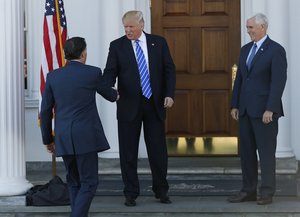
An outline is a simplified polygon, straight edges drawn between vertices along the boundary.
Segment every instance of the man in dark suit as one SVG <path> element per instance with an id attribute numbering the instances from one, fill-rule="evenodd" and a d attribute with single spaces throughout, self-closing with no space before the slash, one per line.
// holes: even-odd
<path id="1" fill-rule="evenodd" d="M 175 88 L 175 66 L 171 57 L 168 46 L 165 39 L 159 36 L 143 33 L 144 23 L 142 12 L 138 11 L 130 11 L 125 13 L 122 19 L 126 35 L 110 43 L 109 53 L 104 73 L 104 77 L 109 81 L 110 85 L 114 85 L 118 77 L 118 90 L 120 94 L 120 98 L 117 104 L 118 133 L 119 137 L 119 149 L 121 169 L 124 184 L 125 206 L 135 206 L 137 198 L 140 192 L 137 171 L 137 164 L 139 140 L 142 124 L 144 131 L 144 135 L 152 176 L 152 189 L 155 193 L 155 197 L 162 203 L 171 203 L 168 194 L 169 185 L 166 178 L 168 158 L 165 137 L 165 129 L 164 125 L 165 115 L 165 109 L 171 107 L 173 103 Z"/>
<path id="2" fill-rule="evenodd" d="M 268 21 L 266 16 L 260 13 L 247 20 L 247 30 L 252 41 L 241 48 L 239 65 L 232 95 L 232 105 L 231 115 L 235 120 L 239 120 L 240 132 L 240 153 L 243 182 L 242 190 L 236 195 L 228 198 L 229 202 L 257 201 L 257 204 L 262 205 L 272 203 L 272 198 L 275 192 L 275 157 L 278 129 L 278 118 L 283 116 L 283 111 L 281 98 L 285 87 L 287 76 L 287 66 L 286 53 L 283 47 L 268 37 L 267 33 Z M 258 164 L 256 151 L 258 151 L 261 171 L 261 184 L 259 188 L 259 195 L 257 198 Z"/>
<path id="3" fill-rule="evenodd" d="M 46 84 L 42 99 L 40 115 L 41 121 L 41 129 L 43 142 L 50 153 L 56 153 L 56 156 L 62 156 L 67 172 L 67 182 L 69 189 L 72 210 L 71 217 L 87 217 L 89 208 L 97 188 L 98 182 L 98 152 L 109 149 L 109 145 L 105 136 L 96 106 L 95 96 L 96 92 L 100 94 L 109 101 L 116 101 L 118 96 L 117 91 L 106 85 L 103 79 L 101 69 L 93 66 L 85 65 L 87 54 L 85 39 L 79 37 L 75 37 L 66 41 L 64 49 L 65 53 L 65 57 L 68 61 L 65 67 L 53 71 L 47 74 Z M 52 112 L 55 108 L 55 138 L 52 134 Z"/>

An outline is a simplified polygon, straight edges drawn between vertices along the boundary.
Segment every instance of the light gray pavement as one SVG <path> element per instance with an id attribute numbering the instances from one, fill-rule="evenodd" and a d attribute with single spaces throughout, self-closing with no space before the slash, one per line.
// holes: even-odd
<path id="1" fill-rule="evenodd" d="M 95 214 L 106 216 L 110 215 L 114 216 L 119 213 L 128 215 L 140 213 L 141 216 L 159 215 L 166 214 L 173 216 L 172 214 L 184 214 L 188 216 L 192 214 L 198 214 L 195 216 L 200 216 L 204 214 L 207 214 L 219 216 L 231 216 L 240 214 L 240 216 L 246 216 L 250 214 L 256 214 L 253 216 L 300 216 L 300 199 L 296 197 L 275 197 L 273 203 L 269 205 L 258 205 L 254 202 L 247 202 L 236 204 L 229 203 L 226 201 L 226 197 L 215 196 L 203 197 L 197 196 L 199 197 L 176 196 L 172 197 L 173 204 L 162 204 L 152 197 L 148 197 L 142 196 L 137 199 L 137 206 L 133 207 L 127 207 L 123 205 L 124 199 L 122 196 L 98 196 L 94 198 L 90 211 L 91 214 Z M 40 216 L 48 214 L 50 216 L 55 216 L 59 214 L 63 216 L 67 214 L 70 210 L 68 206 L 50 207 L 27 207 L 23 205 L 13 205 L 3 206 L 0 206 L 0 214 L 11 213 L 9 214 L 20 213 L 24 214 L 19 216 L 26 216 L 26 213 L 33 216 L 37 215 Z"/>

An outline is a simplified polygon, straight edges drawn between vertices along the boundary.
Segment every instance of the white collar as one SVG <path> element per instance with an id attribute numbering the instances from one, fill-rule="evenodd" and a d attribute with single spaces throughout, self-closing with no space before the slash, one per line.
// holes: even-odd
<path id="1" fill-rule="evenodd" d="M 143 42 L 141 43 L 146 43 L 146 36 L 143 31 L 141 35 L 137 40 Z M 131 40 L 133 44 L 136 40 Z"/>

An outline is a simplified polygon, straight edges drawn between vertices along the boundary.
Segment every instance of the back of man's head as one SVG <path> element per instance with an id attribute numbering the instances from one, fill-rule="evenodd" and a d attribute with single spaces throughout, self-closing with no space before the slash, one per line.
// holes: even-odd
<path id="1" fill-rule="evenodd" d="M 87 46 L 84 38 L 78 37 L 73 37 L 69 39 L 65 42 L 64 51 L 65 55 L 65 59 L 69 60 L 80 59 L 82 52 L 86 49 L 86 45 Z"/>

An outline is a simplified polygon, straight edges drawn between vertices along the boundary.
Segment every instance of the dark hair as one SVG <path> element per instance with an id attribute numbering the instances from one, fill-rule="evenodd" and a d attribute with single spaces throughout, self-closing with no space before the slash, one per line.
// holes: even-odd
<path id="1" fill-rule="evenodd" d="M 64 51 L 65 55 L 65 59 L 70 60 L 76 59 L 80 59 L 80 57 L 81 53 L 85 50 L 87 45 L 86 44 L 85 39 L 80 37 L 74 37 L 69 39 L 65 42 Z"/>

